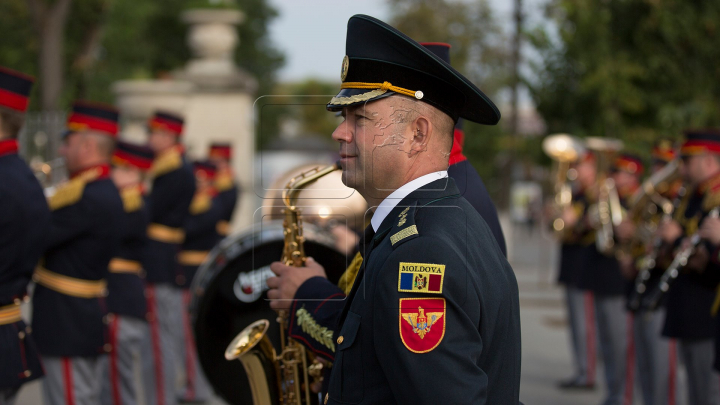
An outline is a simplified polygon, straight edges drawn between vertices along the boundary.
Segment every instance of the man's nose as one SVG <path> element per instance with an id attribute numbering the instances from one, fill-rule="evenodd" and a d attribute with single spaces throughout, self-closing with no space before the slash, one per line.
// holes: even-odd
<path id="1" fill-rule="evenodd" d="M 347 120 L 346 118 L 332 133 L 332 137 L 335 141 L 349 143 L 352 141 L 353 135 Z"/>

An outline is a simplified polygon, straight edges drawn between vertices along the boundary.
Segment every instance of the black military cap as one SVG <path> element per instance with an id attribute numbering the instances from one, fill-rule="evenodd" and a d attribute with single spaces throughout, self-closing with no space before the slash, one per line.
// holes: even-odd
<path id="1" fill-rule="evenodd" d="M 346 42 L 346 55 L 343 59 L 341 73 L 341 90 L 327 105 L 328 110 L 336 111 L 345 107 L 379 99 L 394 94 L 400 94 L 415 98 L 436 107 L 450 116 L 456 121 L 461 117 L 480 124 L 495 125 L 500 118 L 500 112 L 491 100 L 469 80 L 432 52 L 396 29 L 377 19 L 364 15 L 355 15 L 349 19 Z"/>

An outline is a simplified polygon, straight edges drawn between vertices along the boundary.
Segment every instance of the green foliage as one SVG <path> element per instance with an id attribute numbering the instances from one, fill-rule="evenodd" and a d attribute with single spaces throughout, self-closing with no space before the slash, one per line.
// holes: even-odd
<path id="1" fill-rule="evenodd" d="M 541 61 L 533 66 L 537 80 L 529 80 L 528 84 L 539 111 L 546 121 L 549 132 L 569 132 L 574 134 L 616 137 L 624 140 L 629 150 L 648 155 L 652 142 L 661 137 L 679 138 L 681 129 L 692 126 L 717 126 L 720 122 L 720 64 L 720 38 L 717 34 L 720 22 L 720 2 L 667 0 L 553 0 L 547 6 L 547 14 L 558 27 L 557 41 L 545 29 L 537 28 L 528 33 L 529 40 L 540 53 Z"/>
<path id="2" fill-rule="evenodd" d="M 84 98 L 107 102 L 115 100 L 110 87 L 116 80 L 166 77 L 174 70 L 182 67 L 191 56 L 186 44 L 187 26 L 179 20 L 182 10 L 207 3 L 209 8 L 238 7 L 245 13 L 245 20 L 238 28 L 240 44 L 236 53 L 236 62 L 257 78 L 260 86 L 259 93 L 266 94 L 274 85 L 277 71 L 284 62 L 283 55 L 269 42 L 268 23 L 278 15 L 267 0 L 158 0 L 148 1 L 126 0 L 73 0 L 72 6 L 66 27 L 65 56 L 66 81 L 63 99 L 65 105 L 75 98 Z M 3 65 L 37 75 L 38 38 L 25 0 L 1 0 L 0 5 L 0 58 Z M 37 108 L 37 97 L 33 97 L 33 107 Z"/>
<path id="3" fill-rule="evenodd" d="M 450 44 L 451 61 L 453 66 L 471 80 L 493 100 L 497 99 L 498 92 L 509 84 L 511 71 L 509 67 L 510 57 L 510 47 L 487 1 L 470 2 L 458 0 L 389 0 L 390 8 L 393 12 L 391 24 L 412 38 L 420 42 L 445 42 Z M 502 130 L 500 126 L 485 126 L 466 121 L 464 125 L 465 137 L 464 154 L 483 178 L 492 196 L 496 196 L 505 188 L 500 182 L 500 169 L 503 165 L 498 160 L 508 159 L 507 145 L 503 144 Z"/>

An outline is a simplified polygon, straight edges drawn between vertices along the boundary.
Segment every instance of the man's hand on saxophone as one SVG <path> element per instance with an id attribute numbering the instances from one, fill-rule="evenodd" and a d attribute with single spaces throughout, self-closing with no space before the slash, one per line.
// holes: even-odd
<path id="1" fill-rule="evenodd" d="M 320 277 L 327 278 L 324 267 L 315 261 L 312 257 L 308 257 L 306 263 L 306 267 L 298 267 L 288 266 L 279 261 L 271 263 L 270 269 L 277 277 L 268 278 L 267 284 L 270 289 L 267 294 L 270 301 L 270 307 L 275 310 L 285 310 L 289 309 L 291 305 L 299 286 L 309 279 L 315 277 Z"/>

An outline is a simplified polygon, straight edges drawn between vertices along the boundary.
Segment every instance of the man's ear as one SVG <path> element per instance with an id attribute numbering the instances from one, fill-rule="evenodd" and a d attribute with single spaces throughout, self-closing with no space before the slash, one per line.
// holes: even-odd
<path id="1" fill-rule="evenodd" d="M 420 116 L 413 122 L 411 126 L 413 130 L 412 138 L 409 149 L 409 156 L 413 156 L 418 153 L 426 151 L 431 136 L 432 126 L 431 122 L 425 116 Z"/>

